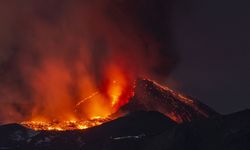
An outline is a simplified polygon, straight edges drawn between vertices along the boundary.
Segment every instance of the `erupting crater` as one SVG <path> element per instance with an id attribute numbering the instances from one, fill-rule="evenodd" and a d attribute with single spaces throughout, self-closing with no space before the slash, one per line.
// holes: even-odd
<path id="1" fill-rule="evenodd" d="M 124 74 L 121 70 L 114 66 L 109 66 L 104 76 L 104 80 L 100 88 L 95 88 L 97 91 L 91 94 L 85 98 L 79 101 L 72 107 L 70 111 L 64 112 L 62 110 L 60 116 L 57 117 L 56 115 L 48 113 L 44 109 L 43 112 L 46 112 L 44 116 L 36 112 L 37 115 L 32 116 L 28 121 L 21 122 L 21 124 L 29 128 L 36 130 L 53 130 L 57 131 L 74 130 L 86 129 L 92 127 L 100 125 L 111 120 L 115 119 L 115 117 L 110 117 L 113 113 L 117 112 L 118 109 L 129 101 L 133 95 L 133 84 L 129 84 L 130 80 Z"/>
<path id="2" fill-rule="evenodd" d="M 60 121 L 55 120 L 51 121 L 34 121 L 34 120 L 22 122 L 21 124 L 29 128 L 36 130 L 54 130 L 58 131 L 73 130 L 78 130 L 85 129 L 103 124 L 104 123 L 108 122 L 132 112 L 141 110 L 148 111 L 157 111 L 162 113 L 177 123 L 180 123 L 194 120 L 195 119 L 207 118 L 218 114 L 207 106 L 203 104 L 196 100 L 186 97 L 179 93 L 165 86 L 162 86 L 154 81 L 147 79 L 137 79 L 133 86 L 131 86 L 133 90 L 131 90 L 124 95 L 123 91 L 121 87 L 117 87 L 119 84 L 116 82 L 113 83 L 113 88 L 110 83 L 108 93 L 111 100 L 110 105 L 112 109 L 108 115 L 104 117 L 100 116 L 90 117 L 92 118 L 83 120 L 84 119 Z M 93 99 L 93 98 L 100 93 L 95 93 L 80 102 L 75 106 L 78 107 L 84 103 L 85 101 Z"/>
<path id="3" fill-rule="evenodd" d="M 53 121 L 49 122 L 41 121 L 27 121 L 20 123 L 23 125 L 34 130 L 53 130 L 57 131 L 74 130 L 80 130 L 85 129 L 96 126 L 100 125 L 105 122 L 111 121 L 113 119 L 107 118 L 98 117 L 88 120 L 70 121 Z"/>

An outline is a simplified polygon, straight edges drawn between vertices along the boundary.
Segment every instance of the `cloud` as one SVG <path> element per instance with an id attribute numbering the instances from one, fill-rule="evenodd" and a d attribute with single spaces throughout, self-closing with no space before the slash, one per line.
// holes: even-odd
<path id="1" fill-rule="evenodd" d="M 110 66 L 118 68 L 132 81 L 139 76 L 146 76 L 160 80 L 165 79 L 177 61 L 177 55 L 173 50 L 168 26 L 170 9 L 169 2 L 162 0 L 155 2 L 151 1 L 133 0 L 124 1 L 120 0 L 87 0 L 83 1 L 79 0 L 67 1 L 58 0 L 50 1 L 39 0 L 35 1 L 27 0 L 23 1 L 14 0 L 6 2 L 1 2 L 1 13 L 0 20 L 4 23 L 0 25 L 0 73 L 1 77 L 0 82 L 1 97 L 0 108 L 5 113 L 1 113 L 0 118 L 3 122 L 22 120 L 34 115 L 38 115 L 63 118 L 70 117 L 72 109 L 76 103 L 78 99 L 88 96 L 92 92 L 101 88 L 103 81 L 107 79 L 106 72 Z"/>

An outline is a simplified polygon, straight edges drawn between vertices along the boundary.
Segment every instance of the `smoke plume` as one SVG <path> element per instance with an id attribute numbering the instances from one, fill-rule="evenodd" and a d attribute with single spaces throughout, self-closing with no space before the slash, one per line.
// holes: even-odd
<path id="1" fill-rule="evenodd" d="M 158 80 L 164 80 L 176 63 L 176 54 L 171 46 L 171 36 L 169 31 L 169 27 L 171 12 L 171 2 L 163 0 L 156 1 L 148 0 L 34 0 L 12 0 L 0 2 L 0 43 L 0 123 L 26 120 L 34 115 L 47 116 L 59 118 L 70 117 L 72 109 L 79 100 L 100 89 L 106 80 L 119 73 L 125 74 L 128 81 L 132 81 L 140 76 L 146 76 Z M 101 107 L 103 102 L 99 102 L 100 104 L 95 109 L 106 109 Z M 83 109 L 83 113 L 88 110 L 88 103 Z"/>

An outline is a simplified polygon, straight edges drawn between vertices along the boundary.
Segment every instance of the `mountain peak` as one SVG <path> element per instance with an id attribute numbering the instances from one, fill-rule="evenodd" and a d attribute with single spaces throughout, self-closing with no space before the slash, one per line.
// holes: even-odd
<path id="1" fill-rule="evenodd" d="M 213 110 L 206 105 L 196 100 L 187 97 L 165 86 L 163 86 L 154 81 L 148 79 L 144 79 L 140 78 L 135 83 L 134 95 L 128 103 L 120 108 L 118 112 L 121 113 L 127 113 L 139 110 L 154 111 L 158 111 L 164 114 L 176 122 L 180 123 L 190 121 L 196 119 L 208 118 L 219 114 Z"/>

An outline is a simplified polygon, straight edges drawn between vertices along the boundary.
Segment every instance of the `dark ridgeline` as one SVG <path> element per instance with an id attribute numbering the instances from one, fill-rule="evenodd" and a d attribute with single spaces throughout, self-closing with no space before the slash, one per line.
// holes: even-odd
<path id="1" fill-rule="evenodd" d="M 79 81 L 86 80 L 93 80 L 91 84 L 99 89 L 103 88 L 106 77 L 106 70 L 110 65 L 114 65 L 122 71 L 132 81 L 139 75 L 146 75 L 159 81 L 167 79 L 166 78 L 178 62 L 178 54 L 173 47 L 172 37 L 170 32 L 170 28 L 172 4 L 172 0 L 158 0 L 156 1 L 148 0 L 55 0 L 51 1 L 47 0 L 27 0 L 23 1 L 17 0 L 10 1 L 0 1 L 0 8 L 1 29 L 0 40 L 0 77 L 0 97 L 1 101 L 0 110 L 0 122 L 8 123 L 21 121 L 31 117 L 32 110 L 38 109 L 38 113 L 43 112 L 57 116 L 62 112 L 66 112 L 69 105 L 58 100 L 51 100 L 53 96 L 62 99 L 69 97 L 66 101 L 73 106 L 77 100 L 90 93 L 82 93 L 87 89 L 80 89 L 89 85 L 83 81 L 79 87 Z M 54 105 L 53 109 L 48 109 L 47 104 Z M 58 84 L 53 84 L 50 82 L 45 82 L 49 79 Z M 65 108 L 57 107 L 61 104 L 65 104 Z M 59 94 L 58 95 L 57 91 L 65 91 Z"/>
<path id="2" fill-rule="evenodd" d="M 160 112 L 164 114 L 173 120 L 177 122 L 185 122 L 190 121 L 195 119 L 199 119 L 206 118 L 218 115 L 218 113 L 213 110 L 206 105 L 202 103 L 197 100 L 193 100 L 179 93 L 172 90 L 167 87 L 163 87 L 155 82 L 147 79 L 137 79 L 135 86 L 135 93 L 129 103 L 121 107 L 118 112 L 122 114 L 140 110 L 149 111 L 156 111 Z"/>
<path id="3" fill-rule="evenodd" d="M 207 106 L 197 101 L 189 102 L 183 101 L 182 96 L 171 90 L 163 87 L 151 81 L 145 80 L 138 80 L 136 85 L 135 96 L 129 104 L 125 105 L 122 109 L 128 111 L 126 115 L 114 120 L 95 127 L 84 130 L 70 131 L 34 131 L 17 124 L 12 124 L 0 126 L 0 149 L 7 149 L 42 150 L 73 149 L 78 150 L 82 149 L 87 150 L 129 150 L 167 150 L 209 150 L 213 149 L 224 150 L 244 150 L 250 148 L 250 110 L 248 110 L 228 115 L 220 115 Z M 177 118 L 182 118 L 183 123 L 174 121 L 166 114 L 171 113 L 178 116 Z M 133 105 L 133 100 L 135 103 L 139 102 L 143 104 Z M 159 110 L 157 106 L 161 106 Z M 139 94 L 138 92 L 145 91 Z M 146 102 L 142 103 L 143 99 Z M 146 95 L 141 95 L 143 93 Z"/>

